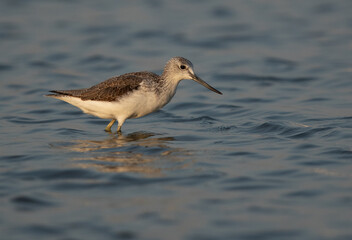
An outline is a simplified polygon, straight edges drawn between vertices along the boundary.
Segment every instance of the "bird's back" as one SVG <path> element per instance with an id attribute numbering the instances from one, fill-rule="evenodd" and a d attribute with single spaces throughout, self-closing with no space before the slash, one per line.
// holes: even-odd
<path id="1" fill-rule="evenodd" d="M 101 101 L 118 101 L 122 97 L 140 88 L 142 83 L 155 84 L 159 82 L 160 78 L 157 74 L 150 72 L 131 72 L 133 73 L 128 73 L 118 76 L 110 78 L 100 83 L 89 88 L 73 90 L 56 90 L 50 91 L 55 94 L 50 94 L 46 96 L 57 98 L 65 97 L 74 97 L 79 98 L 84 101 L 86 100 Z"/>

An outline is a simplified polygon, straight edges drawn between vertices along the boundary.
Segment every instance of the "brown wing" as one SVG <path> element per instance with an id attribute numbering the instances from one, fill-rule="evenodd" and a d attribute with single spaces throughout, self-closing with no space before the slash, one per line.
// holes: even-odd
<path id="1" fill-rule="evenodd" d="M 109 101 L 115 101 L 125 95 L 130 93 L 139 88 L 143 78 L 133 75 L 123 75 L 118 77 L 114 77 L 92 87 L 81 93 L 79 97 L 83 100 Z"/>
<path id="2" fill-rule="evenodd" d="M 125 95 L 130 93 L 139 88 L 142 81 L 148 79 L 153 81 L 157 80 L 159 76 L 153 73 L 149 72 L 138 72 L 134 73 L 129 73 L 115 77 L 113 77 L 103 82 L 91 87 L 91 88 L 75 90 L 56 90 L 50 91 L 59 95 L 63 95 L 77 97 L 81 98 L 83 100 L 109 101 L 115 101 Z"/>

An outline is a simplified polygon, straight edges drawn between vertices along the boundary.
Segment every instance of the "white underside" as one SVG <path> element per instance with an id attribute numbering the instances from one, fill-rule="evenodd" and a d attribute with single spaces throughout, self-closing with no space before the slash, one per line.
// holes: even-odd
<path id="1" fill-rule="evenodd" d="M 109 119 L 117 119 L 120 125 L 127 119 L 132 118 L 136 118 L 144 116 L 157 110 L 161 108 L 170 101 L 174 94 L 174 91 L 167 94 L 157 95 L 154 92 L 138 91 L 133 92 L 133 93 L 121 98 L 119 101 L 113 102 L 104 101 L 82 100 L 80 98 L 67 96 L 55 96 L 55 98 L 65 101 L 81 109 L 85 113 L 90 114 L 96 116 L 100 118 Z"/>

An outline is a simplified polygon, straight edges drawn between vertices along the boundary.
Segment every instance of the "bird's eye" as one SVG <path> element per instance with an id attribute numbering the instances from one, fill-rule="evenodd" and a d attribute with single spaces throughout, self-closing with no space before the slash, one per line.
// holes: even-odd
<path id="1" fill-rule="evenodd" d="M 180 68 L 181 69 L 186 69 L 186 66 L 185 65 L 181 65 Z"/>

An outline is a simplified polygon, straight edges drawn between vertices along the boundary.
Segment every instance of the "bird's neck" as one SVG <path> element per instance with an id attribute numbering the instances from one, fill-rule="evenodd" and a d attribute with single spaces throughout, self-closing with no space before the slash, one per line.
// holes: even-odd
<path id="1" fill-rule="evenodd" d="M 178 85 L 180 81 L 181 80 L 170 78 L 170 76 L 162 76 L 160 83 L 160 94 L 162 98 L 166 98 L 165 99 L 168 103 L 175 94 Z"/>
<path id="2" fill-rule="evenodd" d="M 170 91 L 176 91 L 176 89 L 178 85 L 181 80 L 172 76 L 168 75 L 162 75 L 162 78 L 161 83 L 162 87 L 169 90 Z"/>

